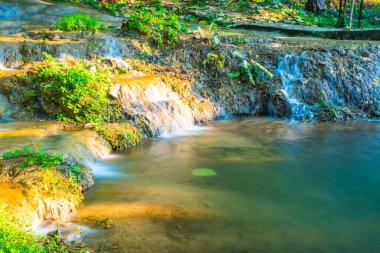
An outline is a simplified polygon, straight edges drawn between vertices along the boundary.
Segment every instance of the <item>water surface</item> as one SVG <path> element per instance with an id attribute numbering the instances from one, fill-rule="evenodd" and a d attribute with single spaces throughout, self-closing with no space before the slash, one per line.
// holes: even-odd
<path id="1" fill-rule="evenodd" d="M 280 121 L 262 118 L 215 122 L 211 124 L 208 130 L 185 137 L 150 141 L 124 153 L 119 153 L 96 164 L 103 168 L 95 187 L 87 193 L 85 202 L 72 220 L 97 229 L 97 233 L 89 235 L 86 240 L 94 249 L 106 252 L 184 252 L 209 253 L 240 252 L 362 252 L 380 252 L 380 151 L 380 122 L 360 122 L 336 125 L 332 124 L 317 125 Z M 208 177 L 199 177 L 192 175 L 192 169 L 205 168 L 214 170 L 218 174 Z"/>

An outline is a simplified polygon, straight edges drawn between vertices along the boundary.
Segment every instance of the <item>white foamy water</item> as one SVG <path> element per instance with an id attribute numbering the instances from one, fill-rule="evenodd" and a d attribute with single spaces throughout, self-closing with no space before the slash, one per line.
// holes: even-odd
<path id="1" fill-rule="evenodd" d="M 303 75 L 300 69 L 300 60 L 302 57 L 303 53 L 298 56 L 294 54 L 290 54 L 285 56 L 278 66 L 277 70 L 281 78 L 281 88 L 280 90 L 286 99 L 290 107 L 289 115 L 292 119 L 296 119 L 301 118 L 305 113 L 307 109 L 307 105 L 302 102 L 300 98 L 297 97 L 296 92 L 296 88 L 297 82 L 302 82 Z"/>
<path id="2" fill-rule="evenodd" d="M 123 108 L 127 113 L 147 125 L 153 136 L 169 136 L 173 134 L 180 133 L 186 130 L 191 130 L 194 126 L 194 118 L 191 109 L 181 101 L 177 93 L 173 91 L 162 81 L 158 79 L 152 79 L 146 78 L 147 86 L 138 85 L 120 85 L 119 92 L 122 102 Z"/>

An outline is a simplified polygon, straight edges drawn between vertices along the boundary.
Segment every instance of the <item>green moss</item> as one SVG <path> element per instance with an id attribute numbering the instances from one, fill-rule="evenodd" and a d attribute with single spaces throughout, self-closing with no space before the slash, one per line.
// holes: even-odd
<path id="1" fill-rule="evenodd" d="M 34 151 L 30 151 L 26 146 L 21 150 L 10 151 L 0 155 L 0 160 L 7 159 L 3 164 L 2 175 L 11 181 L 7 183 L 15 183 L 23 186 L 27 188 L 31 188 L 44 195 L 51 195 L 51 194 L 63 196 L 71 201 L 74 205 L 78 205 L 82 199 L 82 189 L 78 184 L 81 180 L 79 175 L 80 169 L 79 165 L 72 162 L 66 161 L 63 159 L 62 154 L 51 154 L 45 153 L 43 149 L 37 149 Z"/>
<path id="2" fill-rule="evenodd" d="M 137 145 L 141 140 L 141 135 L 139 131 L 133 126 L 127 123 L 106 123 L 104 124 L 100 124 L 95 126 L 97 133 L 105 139 L 113 150 L 122 150 Z"/>
<path id="3" fill-rule="evenodd" d="M 67 31 L 88 31 L 95 32 L 100 30 L 104 30 L 104 25 L 99 22 L 98 20 L 91 17 L 86 14 L 76 13 L 78 14 L 68 14 L 64 16 L 58 21 L 53 24 L 53 28 L 58 30 Z"/>
<path id="4" fill-rule="evenodd" d="M 81 191 L 82 190 L 75 180 L 68 178 L 60 172 L 59 173 L 59 168 L 54 168 L 43 170 L 39 167 L 35 166 L 24 168 L 17 168 L 12 171 L 18 175 L 11 182 L 16 183 L 28 188 L 32 188 L 36 189 L 39 193 L 45 196 L 51 195 L 65 197 L 63 198 L 67 199 L 76 206 L 80 204 L 80 203 L 83 198 Z"/>
<path id="5" fill-rule="evenodd" d="M 345 121 L 354 119 L 358 117 L 360 117 L 360 111 L 354 108 L 352 108 L 352 110 L 348 107 L 337 105 L 334 104 L 330 102 L 322 101 L 322 102 L 314 104 L 311 108 L 311 112 L 310 113 L 317 116 L 319 121 L 323 122 L 336 121 Z"/>

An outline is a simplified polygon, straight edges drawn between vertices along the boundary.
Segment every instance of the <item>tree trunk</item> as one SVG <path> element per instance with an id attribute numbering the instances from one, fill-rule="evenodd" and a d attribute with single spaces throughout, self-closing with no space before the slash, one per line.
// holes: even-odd
<path id="1" fill-rule="evenodd" d="M 354 6 L 355 0 L 352 0 L 351 5 L 349 20 L 349 24 L 348 26 L 350 30 L 352 26 L 352 22 L 353 16 Z"/>
<path id="2" fill-rule="evenodd" d="M 309 11 L 318 13 L 318 12 L 326 10 L 326 9 L 325 5 L 324 0 L 307 0 L 306 6 L 306 10 Z"/>
<path id="3" fill-rule="evenodd" d="M 358 28 L 361 28 L 362 14 L 363 8 L 363 4 L 364 0 L 361 0 L 359 13 L 358 22 Z"/>

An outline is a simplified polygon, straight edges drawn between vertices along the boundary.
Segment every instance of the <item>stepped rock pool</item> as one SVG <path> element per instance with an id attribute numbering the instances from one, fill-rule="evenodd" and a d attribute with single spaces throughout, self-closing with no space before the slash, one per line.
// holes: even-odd
<path id="1" fill-rule="evenodd" d="M 72 222 L 90 227 L 96 231 L 86 235 L 86 242 L 100 252 L 192 252 L 196 253 L 269 252 L 344 252 L 363 253 L 380 252 L 380 151 L 380 122 L 367 121 L 339 124 L 315 124 L 283 121 L 266 118 L 253 118 L 212 122 L 205 130 L 178 138 L 166 138 L 146 142 L 135 148 L 122 153 L 117 153 L 96 163 L 96 168 L 102 168 L 95 185 L 87 194 L 83 204 L 71 218 Z"/>

